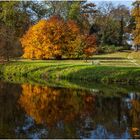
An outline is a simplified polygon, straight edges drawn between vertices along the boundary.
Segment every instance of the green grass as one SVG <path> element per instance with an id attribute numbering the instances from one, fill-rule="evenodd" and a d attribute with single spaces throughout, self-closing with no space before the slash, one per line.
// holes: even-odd
<path id="1" fill-rule="evenodd" d="M 134 63 L 138 64 L 140 67 L 140 51 L 136 52 L 134 52 L 130 53 L 128 57 L 129 59 L 134 61 Z"/>
<path id="2" fill-rule="evenodd" d="M 28 62 L 30 63 L 18 62 L 14 62 L 16 63 L 11 63 L 1 66 L 0 71 L 1 75 L 4 79 L 11 80 L 16 77 L 22 77 L 38 82 L 42 82 L 42 79 L 46 79 L 50 80 L 51 79 L 58 80 L 62 79 L 73 80 L 95 81 L 111 83 L 112 82 L 131 83 L 139 83 L 140 81 L 140 68 L 136 67 L 124 67 L 104 66 L 96 66 L 92 65 L 76 64 L 68 64 L 40 63 L 36 63 Z"/>
<path id="3" fill-rule="evenodd" d="M 129 58 L 133 59 L 137 59 L 140 60 L 140 51 L 135 52 L 134 50 L 133 53 L 132 51 L 129 55 Z"/>
<path id="4" fill-rule="evenodd" d="M 118 52 L 106 54 L 96 55 L 93 56 L 93 58 L 104 58 L 117 59 L 127 59 L 128 55 L 132 54 L 131 53 L 131 51 L 125 51 L 123 52 Z"/>
<path id="5" fill-rule="evenodd" d="M 4 65 L 0 64 L 0 77 L 8 81 L 31 81 L 35 83 L 40 83 L 45 84 L 47 79 L 47 81 L 50 84 L 67 85 L 74 83 L 75 79 L 77 81 L 96 81 L 104 83 L 121 83 L 125 84 L 129 83 L 133 84 L 136 83 L 140 83 L 140 67 L 138 63 L 137 62 L 133 62 L 132 59 L 128 58 L 131 54 L 131 52 L 127 51 L 125 52 L 119 52 L 110 54 L 102 55 L 96 55 L 92 58 L 86 62 L 85 60 L 29 60 L 13 61 Z M 139 60 L 134 60 L 137 61 Z"/>

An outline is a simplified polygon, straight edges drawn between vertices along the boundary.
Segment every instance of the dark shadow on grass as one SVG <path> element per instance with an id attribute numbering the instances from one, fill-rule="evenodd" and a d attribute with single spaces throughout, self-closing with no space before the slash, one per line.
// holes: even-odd
<path id="1" fill-rule="evenodd" d="M 92 59 L 95 60 L 127 60 L 127 58 L 117 57 L 93 57 Z M 90 59 L 90 60 L 91 60 L 91 59 Z"/>
<path id="2" fill-rule="evenodd" d="M 72 64 L 71 66 L 67 64 L 63 64 L 61 65 L 57 66 L 59 65 L 57 65 L 43 66 L 32 70 L 25 73 L 23 76 L 27 78 L 28 81 L 31 81 L 35 83 L 43 83 L 44 85 L 45 80 L 49 78 L 50 80 L 51 76 L 51 72 L 54 72 L 55 70 L 60 71 L 65 69 L 74 67 Z M 32 75 L 33 73 L 39 71 L 37 70 L 42 70 L 41 76 L 40 74 L 39 77 L 33 77 Z M 30 75 L 27 74 L 30 73 Z M 47 75 L 48 73 L 48 77 Z"/>
<path id="3" fill-rule="evenodd" d="M 116 94 L 117 92 L 117 94 L 122 93 L 126 93 L 126 94 L 131 92 L 135 92 L 139 94 L 140 94 L 140 86 L 136 85 L 128 85 L 130 84 L 125 85 L 117 83 L 113 84 L 109 84 L 98 82 L 93 81 L 91 82 L 85 81 L 73 80 L 69 80 L 68 79 L 69 83 L 77 85 L 79 87 L 89 89 L 96 89 L 102 91 L 100 92 L 107 94 L 105 95 L 110 95 L 112 96 Z"/>
<path id="4" fill-rule="evenodd" d="M 21 60 L 20 59 L 16 61 L 10 61 L 10 63 L 19 63 L 17 62 L 22 63 L 30 64 L 35 63 L 57 63 L 58 61 L 58 65 L 60 63 L 67 62 L 72 60 L 79 61 L 85 61 L 85 59 L 85 58 L 64 58 L 60 60 L 53 59 L 43 60 L 25 60 L 27 59 L 23 60 L 25 59 Z M 117 57 L 112 57 L 114 56 L 110 57 L 97 57 L 100 56 L 99 54 L 96 58 L 96 56 L 89 58 L 86 59 L 87 60 L 127 60 L 127 58 Z"/>
<path id="5" fill-rule="evenodd" d="M 94 81 L 110 83 L 123 83 L 127 84 L 127 83 L 131 84 L 136 83 L 140 83 L 140 68 L 132 67 L 119 67 L 103 66 L 100 66 L 96 67 L 85 67 L 81 69 L 77 70 L 79 71 L 69 73 L 66 77 L 61 77 L 64 78 L 72 80 L 76 80 L 89 81 Z"/>

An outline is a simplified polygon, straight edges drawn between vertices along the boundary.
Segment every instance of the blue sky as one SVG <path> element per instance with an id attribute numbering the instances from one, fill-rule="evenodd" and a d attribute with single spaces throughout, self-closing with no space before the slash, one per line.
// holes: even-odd
<path id="1" fill-rule="evenodd" d="M 100 3 L 104 1 L 109 2 L 114 2 L 112 3 L 116 5 L 121 4 L 126 5 L 126 6 L 131 8 L 132 3 L 136 0 L 87 0 L 90 2 L 95 2 L 98 6 L 98 4 L 102 4 Z"/>

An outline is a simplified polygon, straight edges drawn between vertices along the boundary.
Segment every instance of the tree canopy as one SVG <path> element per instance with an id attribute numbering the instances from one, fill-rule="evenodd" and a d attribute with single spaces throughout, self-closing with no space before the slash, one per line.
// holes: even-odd
<path id="1" fill-rule="evenodd" d="M 140 45 L 140 1 L 136 1 L 134 4 L 134 7 L 132 11 L 132 16 L 134 17 L 135 21 L 135 26 L 136 24 L 134 31 L 133 30 L 134 40 L 134 44 L 136 45 Z"/>
<path id="2" fill-rule="evenodd" d="M 47 59 L 52 57 L 57 58 L 65 57 L 69 58 L 74 57 L 84 56 L 88 57 L 94 53 L 97 47 L 101 47 L 104 45 L 124 46 L 128 46 L 128 41 L 132 32 L 134 39 L 134 45 L 140 45 L 139 28 L 139 0 L 133 3 L 134 7 L 132 10 L 132 16 L 130 13 L 130 9 L 123 5 L 117 5 L 117 6 L 110 2 L 103 2 L 102 5 L 97 5 L 91 1 L 91 3 L 84 1 L 0 1 L 0 38 L 1 42 L 0 49 L 0 58 L 7 60 L 12 57 L 19 57 L 23 55 L 26 58 L 30 58 Z M 20 42 L 20 37 L 21 38 L 21 45 Z M 93 40 L 90 43 L 89 40 Z"/>
<path id="3" fill-rule="evenodd" d="M 72 57 L 76 53 L 77 47 L 79 47 L 80 44 L 76 46 L 77 45 L 73 45 L 78 41 L 79 38 L 82 39 L 79 28 L 78 27 L 76 23 L 72 20 L 65 21 L 61 18 L 57 16 L 54 16 L 47 20 L 41 20 L 35 25 L 30 28 L 25 35 L 21 38 L 21 42 L 24 50 L 24 57 L 27 58 L 47 59 L 53 57 L 57 59 L 61 59 L 62 56 Z M 93 47 L 92 51 L 90 51 L 91 52 L 93 53 L 96 49 L 96 45 L 92 46 L 88 44 L 96 44 L 96 40 L 95 39 L 90 42 L 88 36 L 88 39 L 85 39 L 85 37 L 82 41 L 84 42 L 85 40 L 85 44 L 84 47 L 89 50 L 89 48 Z M 83 49 L 84 52 L 84 48 L 80 48 Z M 85 51 L 88 52 L 89 52 L 89 51 Z"/>

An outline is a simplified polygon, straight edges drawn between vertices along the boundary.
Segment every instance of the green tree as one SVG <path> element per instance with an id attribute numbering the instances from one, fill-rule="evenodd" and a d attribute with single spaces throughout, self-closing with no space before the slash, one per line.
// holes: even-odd
<path id="1" fill-rule="evenodd" d="M 68 12 L 68 19 L 71 19 L 77 22 L 78 25 L 80 26 L 81 32 L 88 34 L 89 32 L 89 30 L 93 22 L 92 23 L 92 19 L 93 19 L 96 12 L 96 8 L 95 10 L 96 5 L 93 3 L 87 3 L 83 1 L 79 2 L 78 0 L 78 2 L 74 2 L 72 3 Z"/>
<path id="2" fill-rule="evenodd" d="M 0 2 L 0 39 L 2 43 L 1 42 L 0 49 L 1 47 L 0 53 L 0 57 L 7 60 L 11 57 L 21 56 L 22 54 L 22 49 L 20 44 L 19 39 L 25 32 L 29 27 L 31 25 L 35 23 L 39 20 L 44 17 L 47 17 L 47 11 L 48 9 L 46 5 L 47 4 L 46 2 L 28 1 L 2 1 L 4 2 Z M 8 56 L 9 54 L 9 58 Z"/>
<path id="3" fill-rule="evenodd" d="M 126 6 L 122 5 L 119 5 L 111 11 L 112 14 L 114 18 L 119 24 L 119 32 L 118 41 L 118 45 L 122 46 L 126 44 L 125 40 L 126 41 L 127 39 L 127 35 L 126 37 L 127 29 L 126 31 L 128 23 L 130 22 L 130 16 L 131 18 L 130 13 L 130 12 L 128 8 Z"/>
<path id="4" fill-rule="evenodd" d="M 100 29 L 98 33 L 99 34 L 97 34 L 101 44 L 113 45 L 120 46 L 125 45 L 127 44 L 128 34 L 128 29 L 127 25 L 129 24 L 131 18 L 129 9 L 126 6 L 122 5 L 115 6 L 111 3 L 106 2 L 99 6 L 97 11 L 96 14 L 95 21 L 95 25 Z"/>
<path id="5" fill-rule="evenodd" d="M 16 28 L 19 26 L 19 23 L 16 18 L 18 14 L 17 15 L 18 7 L 18 2 L 1 2 L 0 5 L 0 38 L 1 42 L 0 47 L 1 48 L 0 51 L 0 55 L 1 59 L 9 61 L 10 57 L 13 57 L 17 55 L 15 51 L 19 49 L 16 49 L 20 46 L 16 45 L 19 43 L 17 42 L 20 28 Z"/>

